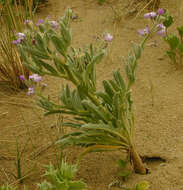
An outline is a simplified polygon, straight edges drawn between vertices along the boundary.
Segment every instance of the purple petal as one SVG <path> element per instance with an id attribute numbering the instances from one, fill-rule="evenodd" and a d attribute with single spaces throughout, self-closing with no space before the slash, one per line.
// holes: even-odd
<path id="1" fill-rule="evenodd" d="M 146 13 L 145 15 L 144 13 L 144 18 L 148 19 L 151 18 L 151 14 L 150 13 Z"/>
<path id="2" fill-rule="evenodd" d="M 33 81 L 37 83 L 38 82 L 42 81 L 42 77 L 37 74 L 33 74 L 29 76 L 29 79 L 33 79 Z"/>
<path id="3" fill-rule="evenodd" d="M 74 16 L 72 16 L 73 21 L 74 20 L 78 19 L 78 16 L 76 15 Z"/>
<path id="4" fill-rule="evenodd" d="M 17 33 L 17 35 L 19 39 L 23 39 L 24 41 L 25 37 L 26 37 L 24 33 Z"/>
<path id="5" fill-rule="evenodd" d="M 42 77 L 40 76 L 34 78 L 34 82 L 38 82 L 42 81 Z"/>
<path id="6" fill-rule="evenodd" d="M 34 88 L 30 88 L 29 86 L 27 94 L 29 96 L 32 94 L 34 94 Z"/>
<path id="7" fill-rule="evenodd" d="M 58 26 L 58 22 L 54 21 L 50 21 L 50 24 L 52 28 L 56 29 Z"/>
<path id="8" fill-rule="evenodd" d="M 39 25 L 44 23 L 44 20 L 42 19 L 38 19 L 37 24 L 36 22 L 36 26 L 40 26 Z"/>
<path id="9" fill-rule="evenodd" d="M 112 42 L 113 38 L 113 36 L 111 34 L 107 33 L 104 37 L 105 41 Z"/>
<path id="10" fill-rule="evenodd" d="M 144 30 L 145 34 L 148 34 L 150 31 L 148 26 L 146 26 Z"/>
<path id="11" fill-rule="evenodd" d="M 165 29 L 166 28 L 163 24 L 159 24 L 156 26 L 158 30 Z"/>
<path id="12" fill-rule="evenodd" d="M 46 83 L 42 83 L 42 86 L 45 87 L 48 85 Z"/>
<path id="13" fill-rule="evenodd" d="M 157 31 L 157 34 L 163 37 L 166 35 L 166 30 L 164 29 Z"/>
<path id="14" fill-rule="evenodd" d="M 163 8 L 159 8 L 158 10 L 158 14 L 161 15 L 163 15 L 165 11 L 164 10 Z"/>
<path id="15" fill-rule="evenodd" d="M 157 16 L 156 12 L 152 12 L 150 13 L 151 17 L 152 18 L 153 18 Z"/>
<path id="16" fill-rule="evenodd" d="M 24 75 L 20 75 L 20 79 L 21 81 L 25 81 L 25 76 Z"/>
<path id="17" fill-rule="evenodd" d="M 12 43 L 16 45 L 20 44 L 22 41 L 21 39 L 16 39 L 18 40 L 13 40 L 13 42 Z"/>
<path id="18" fill-rule="evenodd" d="M 149 27 L 147 26 L 143 29 L 139 29 L 138 32 L 139 35 L 144 36 L 150 32 Z"/>
<path id="19" fill-rule="evenodd" d="M 139 29 L 138 32 L 139 35 L 144 36 L 145 34 L 144 29 Z"/>

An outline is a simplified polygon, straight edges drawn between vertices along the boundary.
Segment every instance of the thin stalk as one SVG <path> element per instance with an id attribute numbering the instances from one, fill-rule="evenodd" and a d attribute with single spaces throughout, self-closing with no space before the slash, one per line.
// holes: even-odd
<path id="1" fill-rule="evenodd" d="M 17 161 L 16 159 L 17 174 L 17 179 L 21 181 L 18 182 L 23 183 L 22 175 L 21 168 L 21 154 L 19 148 L 18 142 L 16 138 L 16 150 L 17 156 L 16 157 Z"/>

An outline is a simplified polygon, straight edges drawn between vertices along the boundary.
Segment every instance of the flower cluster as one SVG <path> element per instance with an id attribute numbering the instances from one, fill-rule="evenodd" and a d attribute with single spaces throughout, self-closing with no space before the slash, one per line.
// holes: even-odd
<path id="1" fill-rule="evenodd" d="M 46 23 L 48 27 L 49 26 L 53 29 L 57 29 L 59 24 L 58 22 L 53 20 L 51 21 L 47 19 L 46 20 L 40 19 L 38 19 L 37 23 L 34 25 L 32 21 L 27 19 L 24 22 L 25 26 L 29 28 L 34 29 L 34 26 L 39 27 L 41 25 L 45 25 Z M 16 33 L 16 40 L 12 40 L 14 41 L 12 43 L 16 45 L 20 44 L 25 40 L 27 33 L 26 34 L 22 32 L 23 33 Z M 35 39 L 33 37 L 32 42 L 32 44 L 35 45 L 36 43 Z"/>
<path id="2" fill-rule="evenodd" d="M 37 23 L 35 24 L 37 27 L 42 24 L 44 24 L 44 20 L 42 19 L 38 19 Z"/>
<path id="3" fill-rule="evenodd" d="M 21 43 L 25 40 L 26 36 L 24 33 L 17 33 L 16 36 L 17 34 L 17 39 L 13 41 L 13 45 L 14 43 L 16 45 Z"/>
<path id="4" fill-rule="evenodd" d="M 20 75 L 20 80 L 23 81 L 24 81 L 28 83 L 29 88 L 28 86 L 28 90 L 27 95 L 30 95 L 35 93 L 35 87 L 38 83 L 42 81 L 42 77 L 37 74 L 33 74 L 29 76 L 29 80 L 27 82 L 25 77 L 24 75 Z M 43 88 L 47 86 L 47 84 L 45 83 L 41 83 L 41 85 Z"/>
<path id="5" fill-rule="evenodd" d="M 158 24 L 157 27 L 157 34 L 161 36 L 165 36 L 166 32 L 166 27 L 161 23 L 162 24 Z"/>
<path id="6" fill-rule="evenodd" d="M 154 20 L 156 24 L 157 22 L 156 30 L 157 28 L 157 34 L 161 36 L 165 36 L 166 32 L 166 27 L 161 23 L 159 23 L 160 17 L 160 16 L 164 15 L 165 12 L 164 9 L 160 8 L 161 9 L 158 9 L 157 13 L 155 12 L 151 12 L 144 14 L 144 18 L 153 20 L 153 22 Z M 143 29 L 139 29 L 138 31 L 139 35 L 144 36 L 148 34 L 149 34 L 150 30 L 148 26 L 147 26 Z"/>
<path id="7" fill-rule="evenodd" d="M 58 22 L 56 21 L 51 21 L 49 22 L 51 27 L 54 29 L 56 29 L 58 26 Z"/>

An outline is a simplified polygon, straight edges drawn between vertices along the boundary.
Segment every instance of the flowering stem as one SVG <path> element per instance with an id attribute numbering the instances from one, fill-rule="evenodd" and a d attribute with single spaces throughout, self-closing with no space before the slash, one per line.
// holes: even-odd
<path id="1" fill-rule="evenodd" d="M 156 23 L 155 23 L 150 30 L 150 31 L 146 36 L 142 42 L 141 45 L 142 48 L 144 48 L 145 44 L 148 39 L 152 34 L 156 26 Z"/>
<path id="2" fill-rule="evenodd" d="M 155 27 L 156 28 L 158 22 L 159 24 L 160 19 L 160 15 L 158 16 L 157 17 L 153 23 L 153 25 L 149 31 L 150 31 L 146 36 L 143 41 L 141 45 L 142 48 L 144 48 L 144 46 L 149 37 L 151 36 L 154 31 Z M 167 29 L 165 29 L 165 32 L 167 32 Z"/>

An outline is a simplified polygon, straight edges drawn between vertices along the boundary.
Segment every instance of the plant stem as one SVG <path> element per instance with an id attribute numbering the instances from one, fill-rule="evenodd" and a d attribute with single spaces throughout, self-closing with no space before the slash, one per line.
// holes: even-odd
<path id="1" fill-rule="evenodd" d="M 146 174 L 146 169 L 139 155 L 133 146 L 132 146 L 130 150 L 130 158 L 133 164 L 135 172 L 141 174 Z"/>

